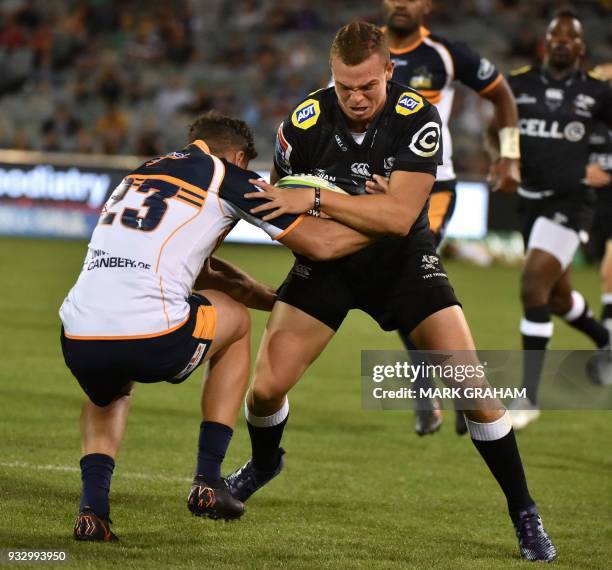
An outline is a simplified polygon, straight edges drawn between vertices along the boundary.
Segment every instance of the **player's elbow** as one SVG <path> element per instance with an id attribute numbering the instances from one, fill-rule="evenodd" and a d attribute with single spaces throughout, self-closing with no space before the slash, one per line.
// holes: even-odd
<path id="1" fill-rule="evenodd" d="M 410 231 L 415 220 L 410 216 L 401 215 L 403 216 L 394 216 L 389 219 L 387 225 L 385 234 L 398 237 L 403 237 L 408 235 Z"/>
<path id="2" fill-rule="evenodd" d="M 417 217 L 415 214 L 415 208 L 407 204 L 395 199 L 390 208 L 386 209 L 386 215 L 379 218 L 381 225 L 381 234 L 399 237 L 403 237 L 408 235 Z"/>
<path id="3" fill-rule="evenodd" d="M 327 236 L 315 233 L 305 238 L 299 237 L 294 235 L 287 239 L 281 240 L 281 243 L 288 247 L 296 254 L 304 256 L 314 261 L 323 261 L 330 258 L 328 248 L 332 242 Z"/>
<path id="4" fill-rule="evenodd" d="M 362 240 L 352 236 L 337 235 L 333 232 L 321 232 L 308 244 L 308 251 L 304 254 L 313 261 L 327 261 L 339 258 L 354 250 L 354 246 L 358 246 L 358 242 Z"/>

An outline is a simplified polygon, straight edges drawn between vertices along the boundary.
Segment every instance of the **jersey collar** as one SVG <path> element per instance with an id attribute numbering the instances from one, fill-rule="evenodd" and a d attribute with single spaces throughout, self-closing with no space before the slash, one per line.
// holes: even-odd
<path id="1" fill-rule="evenodd" d="M 425 38 L 429 36 L 431 32 L 425 27 L 421 25 L 420 30 L 420 37 L 414 42 L 408 46 L 400 49 L 395 49 L 389 48 L 390 53 L 393 55 L 400 55 L 408 53 L 414 50 L 422 44 Z M 382 28 L 382 32 L 386 32 L 387 28 L 386 26 Z"/>
<path id="2" fill-rule="evenodd" d="M 211 154 L 210 150 L 208 146 L 204 141 L 200 139 L 197 139 L 192 142 L 189 146 L 193 145 L 197 147 L 198 149 L 207 154 Z"/>
<path id="3" fill-rule="evenodd" d="M 567 75 L 564 79 L 558 80 L 553 78 L 547 71 L 543 64 L 540 67 L 540 76 L 543 83 L 547 85 L 562 85 L 566 87 L 570 86 L 574 81 L 578 79 L 581 74 L 581 70 L 577 69 Z"/>
<path id="4" fill-rule="evenodd" d="M 334 111 L 337 117 L 336 121 L 339 129 L 342 130 L 346 138 L 347 143 L 355 149 L 361 149 L 371 147 L 373 140 L 376 135 L 382 116 L 386 113 L 389 101 L 390 86 L 390 82 L 388 82 L 387 89 L 387 98 L 383 106 L 374 119 L 368 126 L 365 132 L 365 135 L 361 143 L 357 143 L 353 137 L 347 119 L 338 103 L 337 98 L 335 100 Z"/>

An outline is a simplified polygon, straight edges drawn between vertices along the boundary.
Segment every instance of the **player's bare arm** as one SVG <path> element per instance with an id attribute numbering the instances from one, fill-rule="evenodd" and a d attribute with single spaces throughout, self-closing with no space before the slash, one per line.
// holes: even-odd
<path id="1" fill-rule="evenodd" d="M 490 175 L 493 191 L 516 192 L 520 179 L 520 161 L 518 115 L 515 99 L 511 89 L 506 80 L 504 78 L 492 89 L 481 95 L 492 102 L 495 108 L 495 115 L 496 135 L 489 144 L 489 148 L 496 150 L 494 163 Z"/>
<path id="2" fill-rule="evenodd" d="M 603 188 L 609 185 L 612 181 L 612 176 L 597 164 L 595 163 L 591 163 L 587 165 L 586 170 L 585 183 L 589 186 L 595 188 Z"/>
<path id="3" fill-rule="evenodd" d="M 315 261 L 322 261 L 340 258 L 360 250 L 373 242 L 372 238 L 339 223 L 334 221 L 307 216 L 296 228 L 279 241 L 297 254 L 303 255 Z"/>
<path id="4" fill-rule="evenodd" d="M 365 196 L 347 196 L 321 189 L 321 211 L 343 224 L 363 233 L 373 235 L 406 235 L 422 210 L 436 178 L 428 173 L 396 171 L 390 176 L 388 192 Z M 256 182 L 263 191 L 245 195 L 248 199 L 263 198 L 270 201 L 251 210 L 252 214 L 273 209 L 270 214 L 264 216 L 263 220 L 270 220 L 287 213 L 299 214 L 307 211 L 313 206 L 314 194 L 313 189 L 280 189 L 269 184 Z"/>
<path id="5" fill-rule="evenodd" d="M 195 283 L 194 290 L 212 289 L 224 292 L 236 301 L 241 303 L 250 308 L 259 310 L 270 311 L 276 300 L 276 295 L 273 289 L 257 280 L 229 262 L 216 257 L 211 257 L 205 264 Z"/>

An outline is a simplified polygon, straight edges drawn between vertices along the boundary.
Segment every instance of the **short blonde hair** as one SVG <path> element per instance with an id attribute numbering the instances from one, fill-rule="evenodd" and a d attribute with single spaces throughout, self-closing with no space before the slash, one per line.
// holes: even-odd
<path id="1" fill-rule="evenodd" d="M 388 44 L 384 33 L 375 25 L 367 22 L 357 21 L 344 26 L 337 33 L 332 43 L 330 51 L 330 62 L 333 57 L 337 57 L 345 64 L 351 66 L 358 65 L 370 57 L 373 53 L 378 53 L 386 60 L 390 60 L 390 54 Z"/>

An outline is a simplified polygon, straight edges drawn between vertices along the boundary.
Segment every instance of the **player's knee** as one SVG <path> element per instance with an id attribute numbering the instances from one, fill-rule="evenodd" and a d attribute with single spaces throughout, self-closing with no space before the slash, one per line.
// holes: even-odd
<path id="1" fill-rule="evenodd" d="M 499 408 L 496 409 L 492 407 L 491 409 L 471 410 L 466 410 L 465 415 L 469 420 L 480 423 L 490 423 L 494 422 L 498 420 L 503 416 L 504 412 L 503 406 L 499 402 Z"/>
<path id="2" fill-rule="evenodd" d="M 549 306 L 552 313 L 559 316 L 567 313 L 571 310 L 573 302 L 571 294 L 567 293 L 562 293 L 554 292 L 550 294 L 549 302 Z"/>
<path id="3" fill-rule="evenodd" d="M 250 314 L 246 306 L 240 303 L 235 302 L 235 306 L 234 311 L 236 323 L 236 335 L 241 338 L 250 333 L 251 327 L 251 319 Z"/>
<path id="4" fill-rule="evenodd" d="M 227 294 L 216 291 L 212 292 L 206 291 L 208 297 L 217 311 L 217 321 L 224 323 L 221 332 L 224 339 L 229 342 L 234 342 L 242 338 L 250 333 L 251 323 L 250 315 L 246 306 L 239 302 L 233 299 Z"/>

